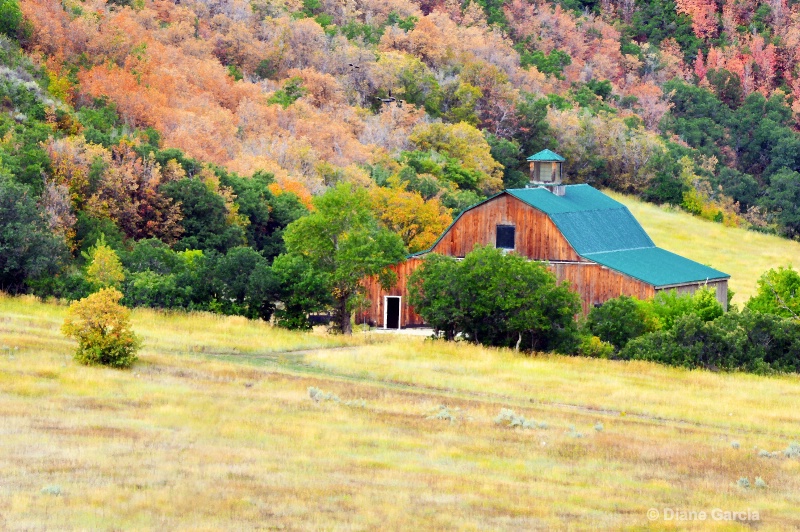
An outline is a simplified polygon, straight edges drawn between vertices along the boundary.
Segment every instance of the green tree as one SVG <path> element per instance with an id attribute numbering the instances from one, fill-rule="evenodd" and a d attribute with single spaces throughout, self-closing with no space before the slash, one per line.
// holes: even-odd
<path id="1" fill-rule="evenodd" d="M 309 320 L 309 314 L 321 311 L 331 306 L 333 302 L 327 275 L 321 275 L 313 267 L 310 260 L 303 256 L 283 254 L 274 259 L 272 269 L 279 286 L 278 298 L 282 305 L 275 312 L 276 321 L 279 326 L 291 329 L 310 330 L 312 326 Z"/>
<path id="2" fill-rule="evenodd" d="M 652 332 L 658 328 L 658 322 L 652 318 L 648 308 L 648 304 L 635 298 L 624 295 L 607 301 L 600 306 L 592 309 L 587 318 L 586 327 L 591 334 L 612 345 L 618 350 L 624 347 L 631 339 L 639 337 L 648 332 Z"/>
<path id="3" fill-rule="evenodd" d="M 519 143 L 514 140 L 509 140 L 487 133 L 486 137 L 491 149 L 491 156 L 504 167 L 503 174 L 503 184 L 505 189 L 517 188 L 521 188 L 525 186 L 529 180 L 529 175 L 524 171 L 520 171 L 525 169 L 525 161 Z"/>
<path id="4" fill-rule="evenodd" d="M 412 273 L 409 285 L 409 303 L 438 334 L 442 334 L 446 340 L 454 340 L 460 329 L 461 316 L 459 310 L 462 306 L 461 300 L 463 296 L 459 289 L 457 280 L 460 266 L 456 258 L 437 254 L 432 254 L 427 257 L 419 268 Z"/>
<path id="5" fill-rule="evenodd" d="M 431 256 L 411 277 L 409 295 L 411 304 L 421 316 L 446 338 L 454 338 L 458 333 L 475 343 L 538 350 L 557 350 L 572 353 L 578 344 L 577 328 L 574 317 L 580 310 L 579 296 L 570 290 L 568 284 L 558 284 L 555 277 L 543 264 L 489 247 L 477 247 L 460 262 L 450 258 Z"/>
<path id="6" fill-rule="evenodd" d="M 337 330 L 347 335 L 352 332 L 351 317 L 354 306 L 363 290 L 362 281 L 367 276 L 377 276 L 381 284 L 387 288 L 395 282 L 396 276 L 389 267 L 404 258 L 405 251 L 400 237 L 380 227 L 371 211 L 371 200 L 367 191 L 349 183 L 342 183 L 314 199 L 315 210 L 307 216 L 297 220 L 287 227 L 284 236 L 287 253 L 305 258 L 313 270 L 324 280 L 334 304 Z"/>
<path id="7" fill-rule="evenodd" d="M 88 365 L 98 364 L 119 368 L 128 368 L 135 362 L 137 351 L 142 341 L 131 331 L 129 311 L 118 302 L 124 295 L 114 288 L 105 288 L 71 305 L 62 328 L 63 335 L 78 341 L 78 347 L 74 357 L 78 362 Z"/>
<path id="8" fill-rule="evenodd" d="M 777 269 L 771 269 L 763 274 L 759 280 L 757 294 L 746 303 L 746 308 L 766 314 L 772 314 L 783 317 L 800 319 L 800 274 L 790 266 L 785 268 L 781 266 Z"/>
<path id="9" fill-rule="evenodd" d="M 289 106 L 307 93 L 307 89 L 302 86 L 303 79 L 299 77 L 292 77 L 285 82 L 283 87 L 275 92 L 267 101 L 271 104 L 278 104 L 285 108 Z"/>
<path id="10" fill-rule="evenodd" d="M 784 168 L 770 178 L 770 184 L 765 197 L 761 199 L 760 205 L 765 208 L 778 223 L 783 233 L 790 238 L 798 238 L 800 234 L 800 173 Z"/>
<path id="11" fill-rule="evenodd" d="M 221 184 L 232 189 L 236 196 L 236 203 L 239 208 L 239 213 L 247 217 L 249 223 L 245 229 L 248 244 L 270 261 L 284 251 L 283 232 L 287 225 L 309 212 L 295 194 L 285 192 L 276 196 L 269 189 L 269 185 L 274 182 L 274 175 L 263 172 L 256 172 L 250 179 L 225 172 L 220 179 Z"/>
<path id="12" fill-rule="evenodd" d="M 215 303 L 213 308 L 227 314 L 243 315 L 252 319 L 260 318 L 268 321 L 273 313 L 278 288 L 276 279 L 266 259 L 256 251 L 248 247 L 235 247 L 223 256 L 216 256 L 211 262 L 211 282 Z"/>
<path id="13" fill-rule="evenodd" d="M 111 287 L 118 287 L 125 278 L 122 264 L 117 254 L 111 247 L 106 244 L 104 234 L 89 251 L 86 256 L 88 261 L 86 269 L 86 276 L 87 280 L 95 289 L 99 289 Z"/>
<path id="14" fill-rule="evenodd" d="M 180 202 L 180 207 L 183 217 L 181 224 L 184 230 L 183 236 L 176 245 L 176 249 L 199 249 L 205 251 L 215 250 L 222 252 L 245 242 L 244 232 L 240 226 L 229 223 L 227 210 L 224 198 L 212 191 L 205 183 L 195 178 L 186 178 L 166 183 L 161 186 L 161 191 L 175 202 Z"/>
<path id="15" fill-rule="evenodd" d="M 17 0 L 0 0 L 0 33 L 4 34 L 16 40 L 20 24 L 21 24 L 23 19 L 21 11 Z"/>
<path id="16" fill-rule="evenodd" d="M 741 104 L 743 97 L 743 91 L 740 79 L 739 77 L 725 69 L 711 69 L 707 72 L 706 77 L 712 87 L 713 87 L 718 98 L 732 109 L 736 109 Z"/>
<path id="17" fill-rule="evenodd" d="M 0 289 L 11 292 L 25 292 L 27 283 L 37 278 L 54 275 L 59 269 L 61 261 L 66 255 L 66 246 L 62 239 L 52 234 L 27 187 L 13 182 L 10 178 L 0 175 Z"/>
<path id="18" fill-rule="evenodd" d="M 531 93 L 523 93 L 516 106 L 516 116 L 518 127 L 514 137 L 520 146 L 522 156 L 526 158 L 546 147 L 554 148 L 552 135 L 547 118 L 548 100 L 544 98 L 539 99 Z"/>

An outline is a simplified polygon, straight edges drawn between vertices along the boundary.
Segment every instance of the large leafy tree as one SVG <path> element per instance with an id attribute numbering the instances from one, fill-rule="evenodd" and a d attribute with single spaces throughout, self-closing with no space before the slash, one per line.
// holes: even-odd
<path id="1" fill-rule="evenodd" d="M 390 178 L 390 187 L 374 187 L 371 192 L 374 213 L 381 223 L 387 228 L 400 235 L 406 247 L 413 253 L 430 247 L 448 226 L 452 223 L 452 218 L 437 197 L 426 201 L 419 192 L 406 190 L 396 178 Z"/>
<path id="2" fill-rule="evenodd" d="M 475 249 L 460 262 L 450 258 L 432 256 L 411 276 L 410 303 L 423 318 L 448 339 L 460 334 L 471 341 L 487 345 L 510 346 L 521 349 L 572 351 L 577 338 L 577 329 L 574 317 L 580 310 L 579 296 L 570 290 L 568 284 L 558 284 L 554 275 L 542 264 L 489 247 Z"/>
<path id="3" fill-rule="evenodd" d="M 244 315 L 252 319 L 260 318 L 269 321 L 274 309 L 273 304 L 278 287 L 275 277 L 266 259 L 252 248 L 242 246 L 231 249 L 225 256 L 212 255 L 208 265 L 210 282 L 217 308 L 227 314 Z"/>
<path id="4" fill-rule="evenodd" d="M 0 175 L 0 289 L 12 292 L 24 291 L 27 282 L 42 276 L 55 274 L 58 269 L 60 260 L 66 255 L 66 247 L 63 240 L 50 231 L 27 186 L 15 183 L 6 177 Z"/>
<path id="5" fill-rule="evenodd" d="M 181 223 L 184 233 L 183 238 L 175 245 L 179 249 L 200 249 L 206 251 L 214 250 L 224 252 L 231 248 L 244 243 L 244 232 L 240 226 L 230 223 L 229 215 L 224 198 L 214 192 L 206 183 L 194 178 L 185 178 L 180 180 L 167 183 L 161 186 L 161 191 L 175 202 L 180 202 L 180 206 L 183 216 Z"/>
<path id="6" fill-rule="evenodd" d="M 371 200 L 367 191 L 349 183 L 342 183 L 314 199 L 315 210 L 308 216 L 298 219 L 286 228 L 284 238 L 288 254 L 302 257 L 326 287 L 333 301 L 337 329 L 346 334 L 351 334 L 351 314 L 363 291 L 362 280 L 369 276 L 377 276 L 382 285 L 387 287 L 394 283 L 396 276 L 389 267 L 403 259 L 405 251 L 401 237 L 379 226 L 371 211 Z"/>
<path id="7" fill-rule="evenodd" d="M 278 283 L 278 298 L 282 304 L 275 312 L 276 321 L 279 326 L 291 329 L 310 330 L 312 325 L 309 319 L 309 313 L 322 311 L 333 303 L 331 292 L 327 283 L 327 276 L 319 276 L 309 260 L 301 255 L 293 255 L 283 254 L 275 258 L 272 266 L 272 270 Z"/>
<path id="8" fill-rule="evenodd" d="M 284 251 L 283 238 L 283 231 L 287 225 L 308 212 L 296 195 L 291 193 L 273 194 L 268 187 L 274 182 L 274 175 L 263 172 L 257 172 L 250 178 L 239 177 L 235 174 L 223 173 L 220 180 L 221 184 L 231 188 L 235 194 L 240 214 L 246 216 L 249 222 L 245 228 L 248 244 L 270 260 Z"/>
<path id="9" fill-rule="evenodd" d="M 409 302 L 424 319 L 426 323 L 442 334 L 448 340 L 453 340 L 460 330 L 461 314 L 458 309 L 462 308 L 461 300 L 464 295 L 460 290 L 457 282 L 460 266 L 456 258 L 437 254 L 430 254 L 425 260 L 422 266 L 413 273 L 411 279 L 411 290 L 409 290 Z"/>

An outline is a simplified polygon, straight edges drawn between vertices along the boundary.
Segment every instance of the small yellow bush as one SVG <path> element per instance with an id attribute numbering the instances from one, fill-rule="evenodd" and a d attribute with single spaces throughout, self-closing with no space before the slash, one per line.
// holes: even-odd
<path id="1" fill-rule="evenodd" d="M 72 304 L 61 330 L 68 337 L 77 340 L 79 346 L 74 356 L 78 362 L 88 365 L 103 365 L 119 368 L 129 368 L 137 358 L 136 353 L 141 343 L 140 339 L 131 331 L 129 310 L 118 303 L 124 295 L 114 288 L 105 288 Z"/>
<path id="2" fill-rule="evenodd" d="M 90 261 L 86 270 L 86 277 L 90 284 L 95 288 L 117 287 L 125 278 L 122 264 L 117 254 L 111 247 L 106 244 L 104 236 L 102 234 L 101 237 L 95 245 L 90 250 L 88 257 Z"/>

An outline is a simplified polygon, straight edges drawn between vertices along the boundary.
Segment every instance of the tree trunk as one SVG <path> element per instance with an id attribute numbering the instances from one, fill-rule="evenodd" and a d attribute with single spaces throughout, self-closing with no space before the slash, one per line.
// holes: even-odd
<path id="1" fill-rule="evenodd" d="M 515 351 L 519 352 L 522 339 L 522 332 L 518 333 L 518 339 L 516 343 L 515 350 Z"/>
<path id="2" fill-rule="evenodd" d="M 348 335 L 352 334 L 351 316 L 347 309 L 347 297 L 343 298 L 340 298 L 337 302 L 336 316 L 339 330 L 342 334 Z"/>

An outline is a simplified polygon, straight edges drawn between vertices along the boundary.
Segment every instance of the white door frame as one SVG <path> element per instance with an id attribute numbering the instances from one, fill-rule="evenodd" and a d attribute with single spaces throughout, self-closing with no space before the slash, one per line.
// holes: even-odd
<path id="1" fill-rule="evenodd" d="M 396 298 L 400 300 L 399 302 L 398 309 L 399 314 L 398 319 L 398 325 L 397 330 L 401 329 L 402 317 L 402 296 L 395 296 L 388 295 L 384 296 L 383 321 L 383 328 L 388 329 L 387 323 L 388 313 L 388 298 Z"/>

